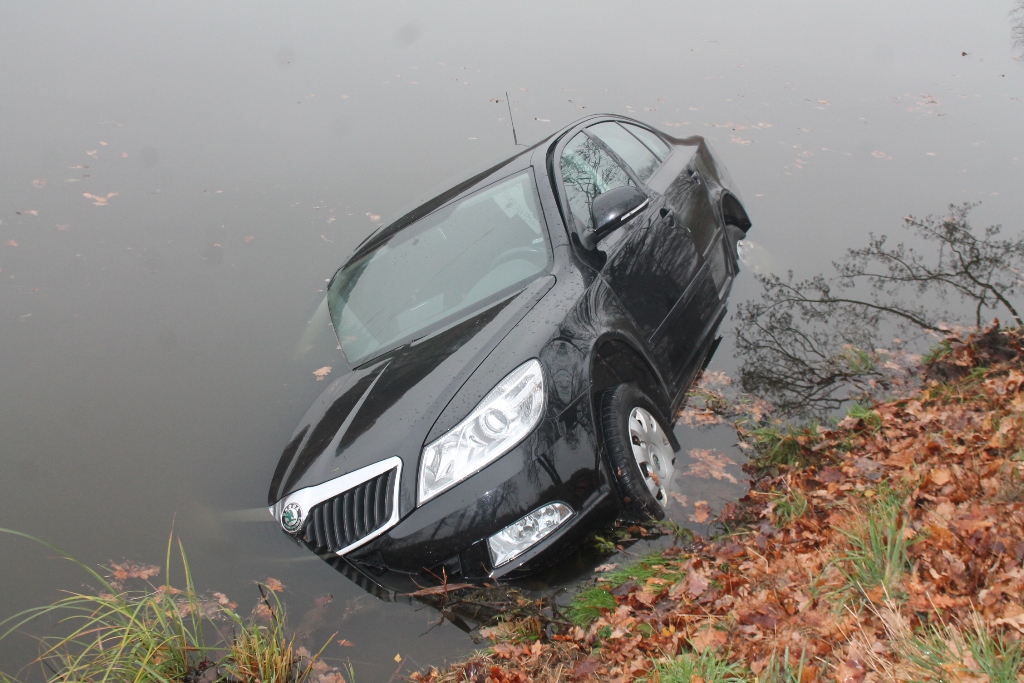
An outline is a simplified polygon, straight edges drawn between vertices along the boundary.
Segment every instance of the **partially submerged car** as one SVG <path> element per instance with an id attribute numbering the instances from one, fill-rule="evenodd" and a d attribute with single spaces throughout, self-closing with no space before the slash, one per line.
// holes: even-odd
<path id="1" fill-rule="evenodd" d="M 678 445 L 669 427 L 690 386 L 717 346 L 716 333 L 737 268 L 736 245 L 751 223 L 727 175 L 701 137 L 675 138 L 626 117 L 602 115 L 586 118 L 445 191 L 367 238 L 328 283 L 326 304 L 346 365 L 306 414 L 283 453 L 269 491 L 270 510 L 285 531 L 319 555 L 397 591 L 436 578 L 467 580 L 505 577 L 550 563 L 618 514 L 662 517 Z"/>

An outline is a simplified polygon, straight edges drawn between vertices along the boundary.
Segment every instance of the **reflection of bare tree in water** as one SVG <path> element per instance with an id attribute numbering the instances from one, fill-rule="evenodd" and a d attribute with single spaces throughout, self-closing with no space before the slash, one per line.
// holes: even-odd
<path id="1" fill-rule="evenodd" d="M 1014 9 L 1010 13 L 1012 41 L 1018 54 L 1017 57 L 1024 59 L 1024 0 L 1019 0 Z"/>
<path id="2" fill-rule="evenodd" d="M 845 257 L 833 265 L 837 274 L 796 281 L 790 271 L 786 279 L 773 275 L 759 277 L 764 288 L 761 299 L 744 302 L 737 309 L 737 355 L 744 358 L 739 377 L 744 390 L 771 401 L 780 413 L 793 416 L 817 414 L 839 407 L 847 398 L 887 388 L 893 376 L 893 357 L 877 348 L 892 345 L 893 334 L 920 336 L 924 333 L 942 333 L 958 325 L 982 326 L 990 312 L 1008 314 L 1016 325 L 1023 324 L 1013 300 L 1024 288 L 1024 238 L 1001 239 L 999 225 L 976 231 L 967 221 L 972 205 L 951 206 L 947 217 L 905 218 L 906 226 L 926 245 L 926 251 L 900 243 L 891 247 L 886 236 L 870 236 L 868 247 L 849 250 Z M 969 318 L 964 316 L 965 305 L 970 307 Z"/>

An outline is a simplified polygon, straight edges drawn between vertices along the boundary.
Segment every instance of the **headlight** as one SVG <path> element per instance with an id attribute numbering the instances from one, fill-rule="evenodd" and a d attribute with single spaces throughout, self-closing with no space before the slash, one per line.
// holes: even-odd
<path id="1" fill-rule="evenodd" d="M 419 504 L 423 503 L 439 493 L 476 472 L 508 451 L 523 439 L 539 422 L 544 408 L 544 390 L 542 369 L 538 360 L 532 359 L 515 369 L 490 391 L 470 414 L 452 429 L 425 447 L 421 455 L 419 481 Z"/>

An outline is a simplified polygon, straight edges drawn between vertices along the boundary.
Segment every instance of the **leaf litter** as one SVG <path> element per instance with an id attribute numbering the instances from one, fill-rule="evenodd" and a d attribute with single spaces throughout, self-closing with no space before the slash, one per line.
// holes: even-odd
<path id="1" fill-rule="evenodd" d="M 732 474 L 726 471 L 727 465 L 736 465 L 736 462 L 723 453 L 718 453 L 713 449 L 691 449 L 688 454 L 692 461 L 684 474 L 706 479 L 711 478 L 728 481 L 734 484 L 739 484 L 738 479 Z"/>
<path id="2" fill-rule="evenodd" d="M 884 681 L 947 681 L 951 683 L 1020 683 L 1024 676 L 1024 446 L 1024 339 L 1020 331 L 1000 330 L 997 323 L 985 331 L 947 339 L 922 370 L 919 384 L 899 398 L 876 402 L 831 425 L 803 429 L 780 462 L 767 437 L 745 433 L 755 453 L 745 468 L 754 480 L 741 502 L 727 505 L 716 521 L 726 532 L 668 548 L 631 566 L 603 571 L 577 595 L 573 604 L 592 606 L 551 621 L 545 629 L 527 628 L 513 616 L 480 634 L 491 640 L 491 647 L 449 667 L 412 673 L 417 683 L 666 680 L 699 683 L 718 681 L 877 683 Z M 710 514 L 705 501 L 696 502 L 697 518 Z"/>

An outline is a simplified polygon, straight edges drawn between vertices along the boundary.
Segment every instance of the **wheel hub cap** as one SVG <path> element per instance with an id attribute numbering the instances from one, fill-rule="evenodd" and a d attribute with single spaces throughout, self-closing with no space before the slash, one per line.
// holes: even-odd
<path id="1" fill-rule="evenodd" d="M 640 407 L 634 407 L 630 413 L 629 420 L 630 437 L 633 454 L 648 489 L 662 507 L 667 504 L 667 488 L 673 471 L 672 460 L 672 449 L 667 437 L 657 421 L 650 412 Z"/>

